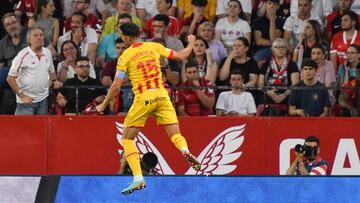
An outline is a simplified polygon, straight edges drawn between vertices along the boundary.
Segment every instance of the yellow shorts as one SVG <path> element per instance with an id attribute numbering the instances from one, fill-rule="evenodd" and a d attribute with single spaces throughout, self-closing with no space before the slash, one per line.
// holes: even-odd
<path id="1" fill-rule="evenodd" d="M 157 123 L 163 125 L 174 124 L 178 123 L 176 112 L 170 100 L 168 93 L 165 89 L 150 89 L 140 94 L 136 95 L 134 99 L 133 103 L 125 119 L 124 123 L 125 127 L 143 127 L 147 119 L 150 115 L 155 115 Z"/>

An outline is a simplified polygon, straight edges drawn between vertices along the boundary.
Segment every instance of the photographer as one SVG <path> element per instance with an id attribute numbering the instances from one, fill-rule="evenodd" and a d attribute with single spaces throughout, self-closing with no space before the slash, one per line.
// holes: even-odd
<path id="1" fill-rule="evenodd" d="M 320 150 L 320 142 L 318 138 L 314 136 L 308 136 L 305 141 L 304 145 L 296 145 L 295 148 L 296 159 L 294 161 L 286 172 L 286 175 L 327 175 L 328 173 L 328 165 L 326 161 L 321 159 L 319 156 Z"/>
<path id="2" fill-rule="evenodd" d="M 154 168 L 158 164 L 158 160 L 157 156 L 153 153 L 152 152 L 148 152 L 144 154 L 140 160 L 141 168 L 144 175 L 156 175 L 158 174 Z M 124 153 L 121 156 L 120 164 L 120 168 L 118 173 L 124 175 L 131 175 L 132 173 L 132 172 L 125 158 Z"/>

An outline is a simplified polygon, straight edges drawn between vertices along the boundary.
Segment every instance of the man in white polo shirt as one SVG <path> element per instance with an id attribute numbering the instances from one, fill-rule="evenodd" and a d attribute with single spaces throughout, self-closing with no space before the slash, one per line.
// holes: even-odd
<path id="1" fill-rule="evenodd" d="M 14 115 L 46 115 L 48 112 L 48 105 L 47 98 L 49 95 L 49 80 L 54 83 L 54 88 L 57 89 L 61 87 L 62 83 L 56 80 L 56 76 L 51 53 L 47 48 L 43 47 L 44 41 L 44 33 L 42 29 L 38 27 L 34 27 L 28 31 L 27 38 L 29 46 L 21 50 L 14 59 L 7 78 L 8 83 L 17 96 L 17 107 Z"/>

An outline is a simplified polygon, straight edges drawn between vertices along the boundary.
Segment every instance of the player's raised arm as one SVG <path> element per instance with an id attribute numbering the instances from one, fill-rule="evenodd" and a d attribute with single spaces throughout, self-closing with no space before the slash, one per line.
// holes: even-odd
<path id="1" fill-rule="evenodd" d="M 194 35 L 189 35 L 188 38 L 188 43 L 187 47 L 186 47 L 183 49 L 177 52 L 174 52 L 174 54 L 172 58 L 173 59 L 177 60 L 182 61 L 187 58 L 190 54 L 194 46 L 194 45 L 196 38 Z"/>

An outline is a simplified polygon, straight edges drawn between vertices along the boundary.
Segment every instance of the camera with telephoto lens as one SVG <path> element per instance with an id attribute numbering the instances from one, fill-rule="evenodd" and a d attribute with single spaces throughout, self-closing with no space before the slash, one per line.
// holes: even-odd
<path id="1" fill-rule="evenodd" d="M 314 157 L 317 155 L 318 149 L 317 151 L 317 146 L 313 147 L 310 147 L 306 145 L 297 144 L 295 147 L 295 151 L 299 153 L 304 154 L 305 157 Z"/>

